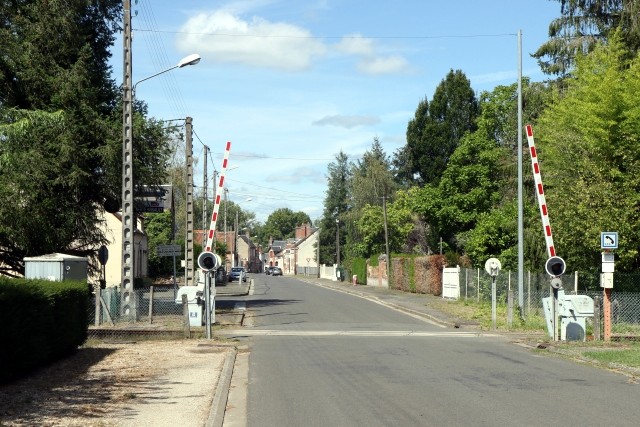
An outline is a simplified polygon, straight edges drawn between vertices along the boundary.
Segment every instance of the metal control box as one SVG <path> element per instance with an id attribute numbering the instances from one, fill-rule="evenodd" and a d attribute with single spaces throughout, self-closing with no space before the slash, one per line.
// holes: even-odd
<path id="1" fill-rule="evenodd" d="M 200 327 L 204 325 L 203 317 L 204 309 L 203 290 L 196 286 L 182 286 L 178 291 L 175 300 L 176 304 L 182 304 L 182 295 L 187 295 L 187 300 L 189 316 L 189 326 Z"/>
<path id="2" fill-rule="evenodd" d="M 594 303 L 591 297 L 584 295 L 567 295 L 561 288 L 558 292 L 558 309 L 556 313 L 560 320 L 560 339 L 568 341 L 586 341 L 586 318 L 593 317 L 594 313 Z M 543 306 L 549 335 L 553 338 L 553 310 L 552 306 L 553 302 L 553 298 L 547 297 L 543 299 Z"/>

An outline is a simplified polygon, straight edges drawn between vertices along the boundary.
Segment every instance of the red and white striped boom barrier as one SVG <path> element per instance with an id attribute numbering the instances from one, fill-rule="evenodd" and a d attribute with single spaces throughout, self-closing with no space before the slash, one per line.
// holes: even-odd
<path id="1" fill-rule="evenodd" d="M 210 223 L 209 231 L 207 236 L 206 245 L 204 251 L 210 252 L 213 245 L 217 221 L 221 198 L 224 190 L 224 183 L 225 175 L 228 163 L 229 154 L 230 152 L 231 142 L 227 142 L 223 159 L 223 162 L 219 178 L 219 181 L 216 193 L 216 198 L 214 202 L 214 207 Z"/>
<path id="2" fill-rule="evenodd" d="M 528 144 L 530 151 L 533 173 L 541 216 L 544 234 L 545 236 L 548 255 L 550 257 L 556 256 L 556 253 L 554 245 L 545 196 L 541 177 L 539 164 L 533 136 L 533 130 L 531 125 L 526 125 L 526 132 Z"/>

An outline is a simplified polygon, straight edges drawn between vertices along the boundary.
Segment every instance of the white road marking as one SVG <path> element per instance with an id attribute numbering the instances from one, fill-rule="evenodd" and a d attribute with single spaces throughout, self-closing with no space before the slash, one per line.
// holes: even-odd
<path id="1" fill-rule="evenodd" d="M 246 329 L 224 330 L 217 331 L 218 334 L 226 336 L 349 336 L 372 337 L 423 337 L 446 338 L 468 338 L 499 337 L 502 335 L 497 334 L 478 332 L 436 332 L 414 331 L 348 331 L 344 330 L 332 331 L 321 331 L 317 330 L 313 331 L 291 330 L 275 330 L 253 329 Z"/>

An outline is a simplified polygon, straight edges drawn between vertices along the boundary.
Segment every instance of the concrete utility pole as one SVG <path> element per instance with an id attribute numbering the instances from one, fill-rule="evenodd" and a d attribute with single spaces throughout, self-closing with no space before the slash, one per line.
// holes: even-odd
<path id="1" fill-rule="evenodd" d="M 236 210 L 235 222 L 234 229 L 235 232 L 233 248 L 233 252 L 232 267 L 240 266 L 239 265 L 239 255 L 237 249 L 237 245 L 239 237 L 238 226 L 239 228 L 239 206 Z"/>
<path id="2" fill-rule="evenodd" d="M 224 225 L 225 247 L 225 252 L 229 252 L 229 246 L 227 234 L 227 217 L 228 195 L 228 189 L 224 188 L 224 198 L 225 202 L 224 211 Z M 225 261 L 224 259 L 225 267 L 225 272 L 227 269 L 227 263 L 226 254 L 225 256 Z"/>
<path id="3" fill-rule="evenodd" d="M 218 173 L 214 166 L 213 177 L 213 199 L 214 203 L 216 203 L 217 197 L 217 179 Z M 216 253 L 216 244 L 217 240 L 216 236 L 216 232 L 214 229 L 214 235 L 213 242 L 211 242 L 211 248 L 214 253 Z M 215 210 L 215 205 L 214 208 Z"/>
<path id="4" fill-rule="evenodd" d="M 193 164 L 192 141 L 192 117 L 186 117 L 186 150 L 186 214 L 186 227 L 185 250 L 185 285 L 188 286 L 194 285 L 194 244 L 193 195 Z"/>
<path id="5" fill-rule="evenodd" d="M 388 230 L 387 211 L 386 198 L 386 194 L 383 198 L 383 216 L 384 222 L 385 244 L 386 267 L 387 279 L 387 283 L 389 283 L 390 277 L 390 256 L 389 249 Z"/>
<path id="6" fill-rule="evenodd" d="M 122 158 L 122 240 L 121 281 L 121 315 L 128 317 L 136 315 L 136 308 L 134 288 L 134 233 L 136 225 L 133 200 L 133 140 L 132 131 L 133 127 L 132 118 L 133 114 L 132 107 L 133 102 L 132 87 L 131 10 L 131 0 L 123 0 L 123 21 L 123 135 Z"/>

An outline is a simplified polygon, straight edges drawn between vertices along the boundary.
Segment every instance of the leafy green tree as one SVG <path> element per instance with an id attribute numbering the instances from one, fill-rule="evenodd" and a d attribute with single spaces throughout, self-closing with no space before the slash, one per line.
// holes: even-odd
<path id="1" fill-rule="evenodd" d="M 17 111 L 11 110 L 4 117 L 10 124 L 0 125 L 0 196 L 4 202 L 0 204 L 0 263 L 3 273 L 11 275 L 23 272 L 23 257 L 33 255 L 60 252 L 74 241 L 81 251 L 83 243 L 101 241 L 95 226 L 95 202 L 88 193 L 90 182 L 82 165 L 90 155 L 87 151 L 76 147 L 70 121 L 63 112 L 54 113 Z"/>
<path id="2" fill-rule="evenodd" d="M 553 103 L 542 116 L 535 132 L 549 212 L 557 253 L 565 258 L 570 269 L 597 270 L 600 260 L 600 232 L 613 230 L 620 233 L 620 247 L 617 253 L 617 269 L 630 271 L 640 267 L 638 252 L 640 245 L 639 200 L 640 187 L 640 60 L 636 57 L 630 61 L 621 40 L 617 36 L 610 38 L 608 45 L 598 45 L 590 55 L 577 57 L 575 74 L 564 93 L 558 93 Z"/>
<path id="3" fill-rule="evenodd" d="M 85 112 L 108 113 L 114 106 L 117 92 L 110 75 L 111 70 L 108 61 L 111 55 L 110 50 L 119 27 L 122 4 L 120 0 L 89 1 L 83 0 L 50 1 L 44 2 L 37 0 L 22 0 L 9 2 L 0 2 L 0 46 L 3 53 L 0 57 L 0 92 L 4 106 L 22 109 L 38 109 L 50 111 L 84 106 L 78 113 Z"/>
<path id="4" fill-rule="evenodd" d="M 395 191 L 396 185 L 394 181 L 389 160 L 383 150 L 378 138 L 374 138 L 371 150 L 365 152 L 362 159 L 353 164 L 350 183 L 350 192 L 352 200 L 352 207 L 356 210 L 360 209 L 367 205 L 382 205 L 382 200 L 383 196 L 390 197 Z"/>
<path id="5" fill-rule="evenodd" d="M 156 277 L 168 274 L 172 274 L 173 270 L 173 260 L 169 257 L 158 257 L 156 249 L 158 245 L 165 245 L 171 243 L 171 234 L 172 223 L 171 212 L 149 214 L 145 226 L 145 230 L 148 237 L 148 248 L 149 252 L 148 259 L 148 264 L 149 276 Z"/>
<path id="6" fill-rule="evenodd" d="M 514 198 L 506 203 L 480 215 L 474 228 L 460 236 L 465 255 L 469 257 L 473 265 L 477 267 L 482 267 L 488 258 L 495 257 L 501 260 L 504 269 L 516 270 L 518 266 L 517 237 L 517 202 Z M 542 237 L 539 211 L 537 205 L 531 204 L 524 204 L 524 250 L 525 268 L 531 271 L 544 271 L 544 264 L 547 259 L 545 241 Z"/>
<path id="7" fill-rule="evenodd" d="M 480 215 L 489 211 L 502 200 L 500 166 L 507 151 L 497 146 L 496 141 L 485 139 L 479 131 L 472 134 L 467 134 L 451 157 L 447 168 L 444 172 L 438 188 L 441 198 L 441 205 L 437 215 L 438 234 L 446 240 L 453 244 L 452 239 L 456 234 L 470 230 L 474 227 Z"/>
<path id="8" fill-rule="evenodd" d="M 23 257 L 63 251 L 82 255 L 94 255 L 93 249 L 106 240 L 97 230 L 96 210 L 107 200 L 119 200 L 121 184 L 121 110 L 118 106 L 119 93 L 110 75 L 109 49 L 119 28 L 121 1 L 109 0 L 100 2 L 79 0 L 41 2 L 34 0 L 0 3 L 0 138 L 0 193 L 13 203 L 0 209 L 0 263 L 7 274 L 23 273 Z M 159 123 L 144 119 L 144 105 L 137 102 L 134 120 L 136 181 L 145 184 L 161 184 L 167 155 L 164 134 Z"/>
<path id="9" fill-rule="evenodd" d="M 261 230 L 261 232 L 267 239 L 282 240 L 289 238 L 294 238 L 296 227 L 307 223 L 311 224 L 311 220 L 307 214 L 301 211 L 295 212 L 288 208 L 280 208 L 270 214 Z"/>
<path id="10" fill-rule="evenodd" d="M 354 252 L 360 257 L 366 258 L 387 252 L 386 251 L 384 228 L 384 218 L 383 207 L 368 205 L 362 209 L 362 214 L 358 220 L 357 224 L 361 238 L 354 243 Z M 414 215 L 404 202 L 401 195 L 401 201 L 397 203 L 390 203 L 387 207 L 387 226 L 390 252 L 406 252 L 406 243 L 409 238 L 410 233 L 414 230 Z"/>
<path id="11" fill-rule="evenodd" d="M 477 100 L 469 81 L 461 70 L 455 71 L 451 70 L 435 90 L 433 100 L 429 103 L 425 100 L 419 103 L 414 119 L 409 122 L 407 130 L 407 153 L 402 153 L 411 164 L 411 174 L 418 174 L 420 184 L 437 183 L 446 167 L 450 157 L 455 150 L 464 134 L 476 130 L 475 121 L 479 113 Z"/>
<path id="12" fill-rule="evenodd" d="M 638 18 L 640 11 L 640 0 L 557 0 L 560 4 L 561 16 L 553 20 L 549 26 L 549 40 L 542 44 L 532 56 L 537 58 L 542 70 L 548 74 L 565 75 L 571 71 L 578 55 L 591 52 L 599 42 L 607 41 L 614 30 L 621 30 L 622 41 L 631 54 L 635 54 L 640 47 L 640 22 Z"/>
<path id="13" fill-rule="evenodd" d="M 336 228 L 340 226 L 340 246 L 342 251 L 346 238 L 344 217 L 350 207 L 348 204 L 349 190 L 349 184 L 351 177 L 348 156 L 342 151 L 336 155 L 336 161 L 328 164 L 328 183 L 324 205 L 323 215 L 320 221 L 320 263 L 325 264 L 333 264 L 336 260 Z"/>

